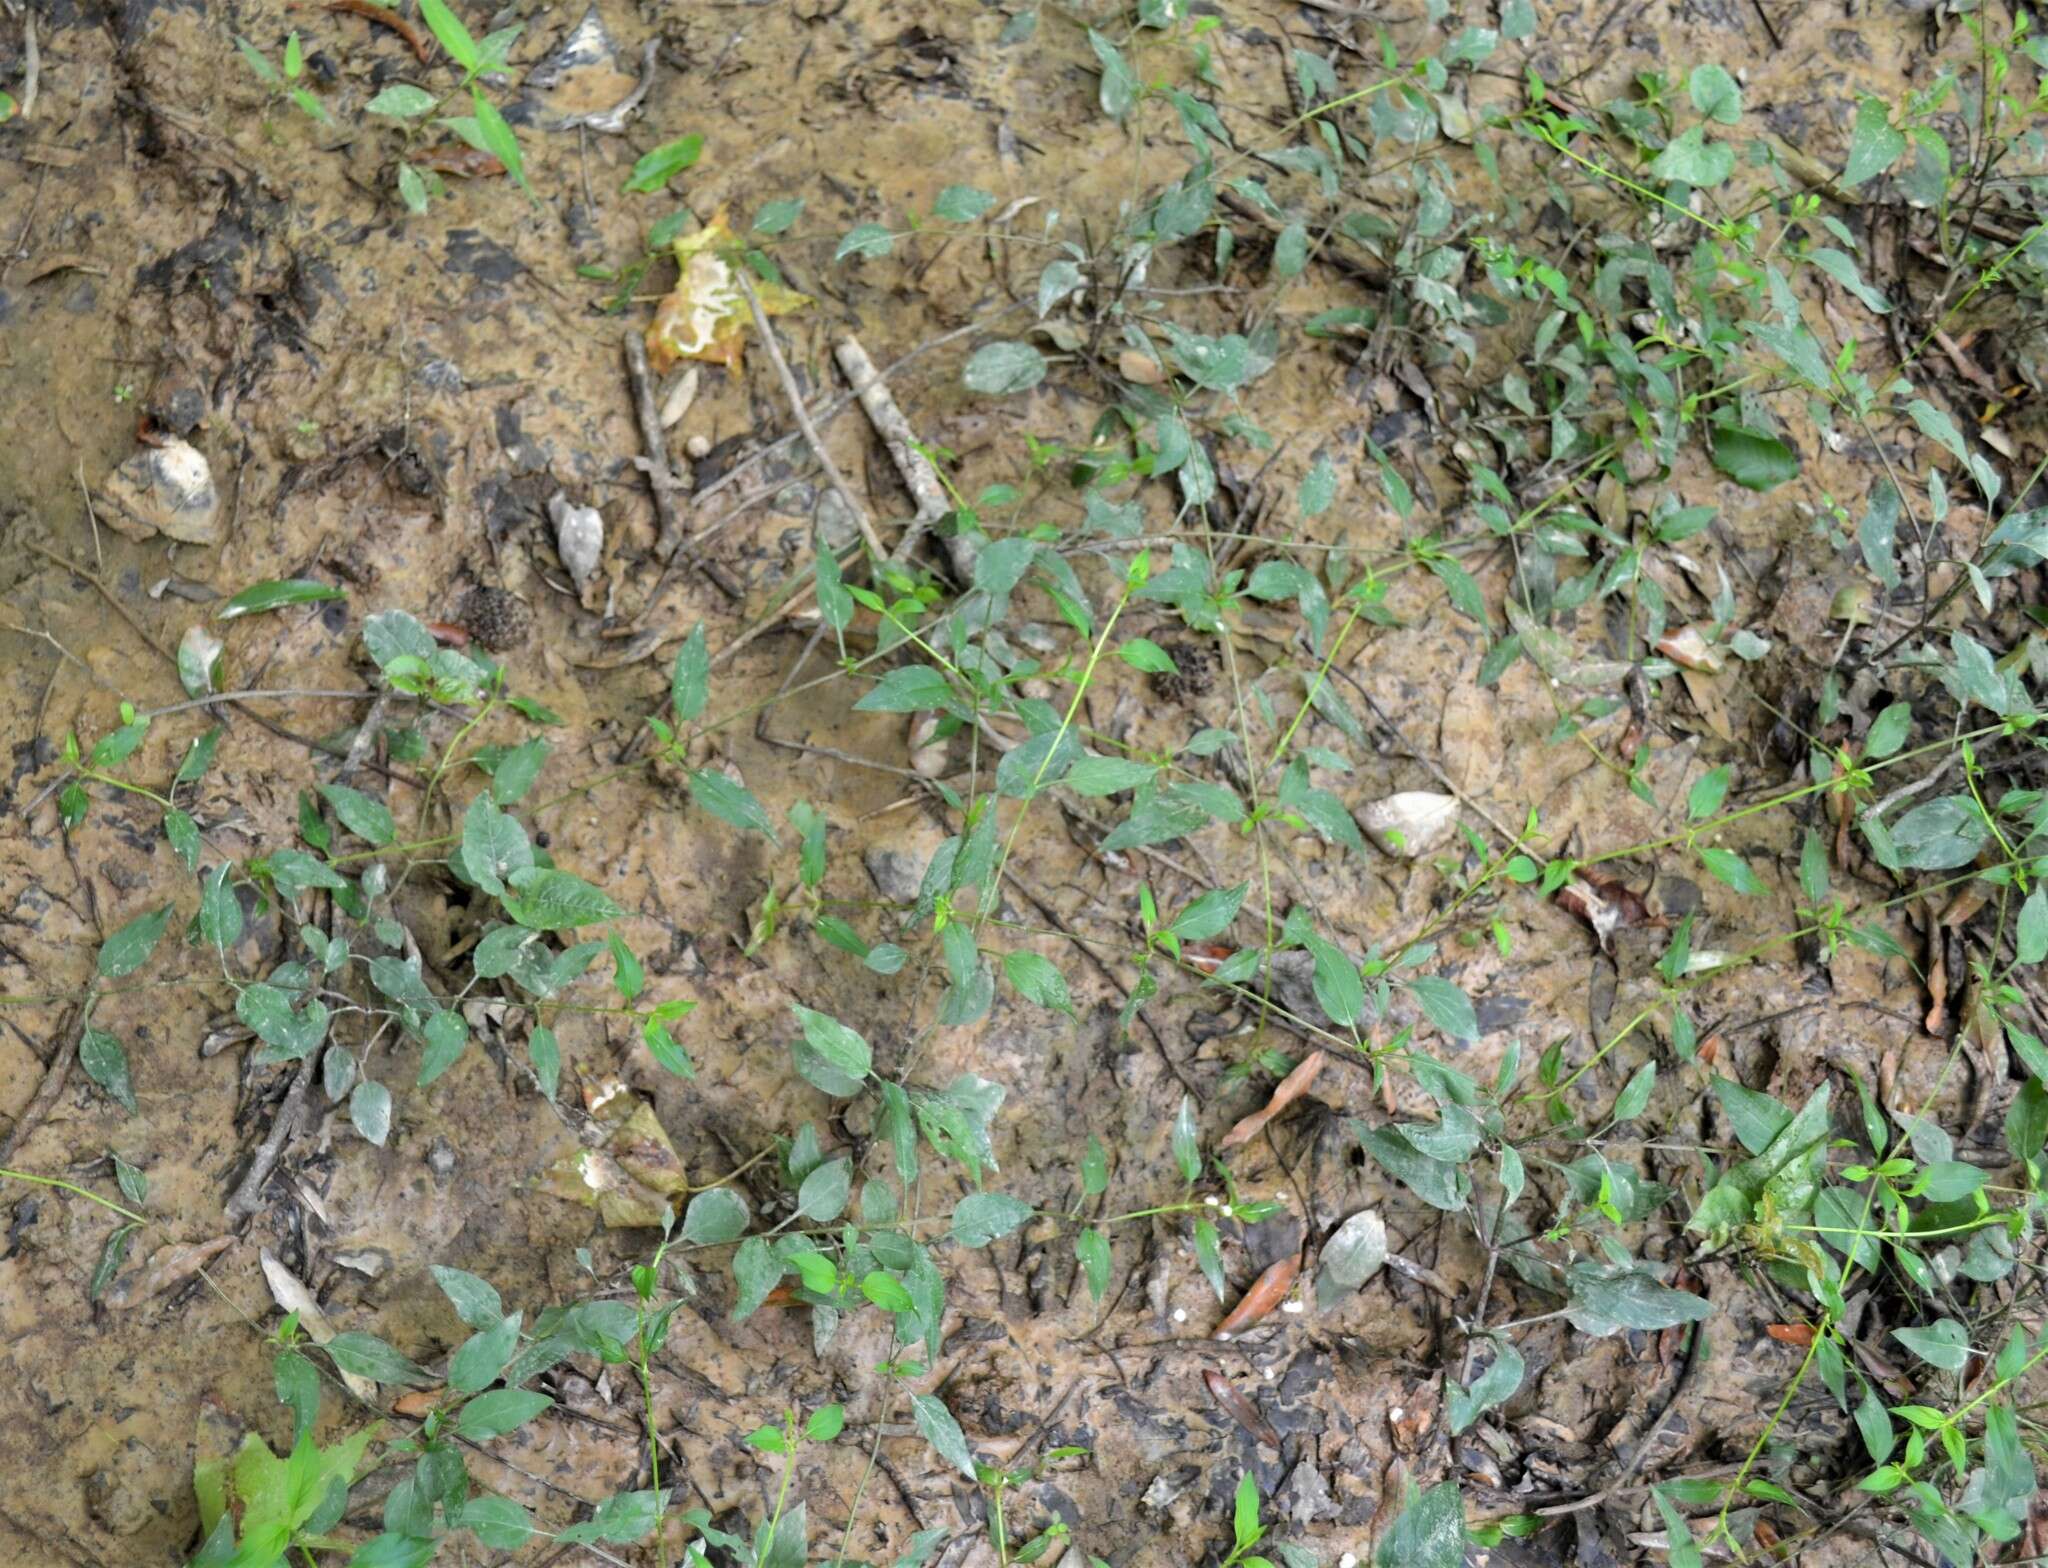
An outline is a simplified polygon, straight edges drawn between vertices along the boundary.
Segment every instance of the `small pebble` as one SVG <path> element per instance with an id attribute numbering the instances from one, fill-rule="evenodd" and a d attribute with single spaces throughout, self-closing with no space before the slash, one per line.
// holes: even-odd
<path id="1" fill-rule="evenodd" d="M 693 460 L 699 460 L 708 455 L 713 447 L 708 437 L 700 433 L 689 436 L 684 445 L 685 454 Z"/>
<path id="2" fill-rule="evenodd" d="M 453 1148 L 446 1139 L 437 1137 L 431 1147 L 426 1157 L 430 1170 L 437 1176 L 447 1176 L 455 1169 L 457 1158 Z"/>

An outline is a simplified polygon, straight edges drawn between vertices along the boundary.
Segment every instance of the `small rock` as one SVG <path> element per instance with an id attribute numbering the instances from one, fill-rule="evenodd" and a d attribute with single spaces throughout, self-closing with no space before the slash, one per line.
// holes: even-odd
<path id="1" fill-rule="evenodd" d="M 558 491 L 547 501 L 548 511 L 554 527 L 558 553 L 580 595 L 596 569 L 603 549 L 604 529 L 602 516 L 596 509 L 571 503 L 564 493 Z"/>
<path id="2" fill-rule="evenodd" d="M 426 1162 L 435 1176 L 444 1177 L 454 1172 L 457 1162 L 456 1151 L 444 1137 L 436 1137 L 426 1157 Z"/>
<path id="3" fill-rule="evenodd" d="M 700 460 L 710 454 L 713 445 L 707 436 L 697 432 L 686 439 L 684 448 L 687 456 L 693 460 Z"/>
<path id="4" fill-rule="evenodd" d="M 534 630 L 534 617 L 527 605 L 517 596 L 502 588 L 478 587 L 466 594 L 459 612 L 459 623 L 482 645 L 492 652 L 501 652 L 524 643 Z"/>
<path id="5" fill-rule="evenodd" d="M 144 540 L 158 533 L 185 543 L 207 545 L 219 542 L 219 498 L 206 459 L 198 450 L 182 440 L 138 451 L 110 474 L 99 493 L 106 505 L 99 519 L 127 537 Z"/>
<path id="6" fill-rule="evenodd" d="M 1297 1463 L 1274 1500 L 1276 1512 L 1298 1528 L 1336 1517 L 1340 1509 L 1317 1465 L 1305 1459 Z"/>
<path id="7" fill-rule="evenodd" d="M 1458 806 L 1456 797 L 1425 791 L 1406 791 L 1369 804 L 1358 811 L 1357 820 L 1366 834 L 1384 853 L 1401 858 L 1416 859 L 1449 837 L 1456 823 Z"/>
<path id="8" fill-rule="evenodd" d="M 207 395 L 198 382 L 186 374 L 178 373 L 165 378 L 151 397 L 147 411 L 157 426 L 175 436 L 186 437 L 203 421 L 207 410 Z"/>
<path id="9" fill-rule="evenodd" d="M 865 866 L 879 893 L 885 898 L 900 904 L 908 904 L 916 899 L 922 880 L 922 869 L 914 857 L 897 850 L 871 847 L 864 856 Z"/>

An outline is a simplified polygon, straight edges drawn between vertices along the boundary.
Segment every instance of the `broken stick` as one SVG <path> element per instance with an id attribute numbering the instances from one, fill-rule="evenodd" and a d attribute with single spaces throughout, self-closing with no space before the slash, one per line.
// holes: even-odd
<path id="1" fill-rule="evenodd" d="M 795 421 L 832 487 L 855 519 L 862 536 L 878 562 L 888 556 L 865 509 L 833 462 L 810 416 L 772 326 L 744 269 L 734 268 L 731 274 L 749 305 L 757 331 L 775 367 Z"/>
<path id="2" fill-rule="evenodd" d="M 835 346 L 835 358 L 879 436 L 917 506 L 915 516 L 890 560 L 896 565 L 904 564 L 925 533 L 951 509 L 951 502 L 933 466 L 919 449 L 914 431 L 859 340 L 849 334 Z M 964 542 L 947 540 L 948 549 L 956 567 L 971 574 L 971 557 L 963 561 Z"/>
<path id="3" fill-rule="evenodd" d="M 668 463 L 665 434 L 656 405 L 653 380 L 641 332 L 629 329 L 624 339 L 624 349 L 633 391 L 637 417 L 646 454 L 642 465 L 647 473 L 659 521 L 657 549 L 664 558 L 671 557 L 685 541 L 685 527 L 677 497 L 679 485 Z"/>

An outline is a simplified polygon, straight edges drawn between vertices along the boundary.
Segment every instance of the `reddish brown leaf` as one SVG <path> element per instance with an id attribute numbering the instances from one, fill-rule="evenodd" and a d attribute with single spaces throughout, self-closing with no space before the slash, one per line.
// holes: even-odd
<path id="1" fill-rule="evenodd" d="M 463 143 L 448 143 L 417 153 L 409 160 L 417 166 L 462 178 L 472 178 L 498 176 L 506 173 L 505 165 L 494 155 Z"/>
<path id="2" fill-rule="evenodd" d="M 1219 1371 L 1206 1369 L 1202 1378 L 1215 1403 L 1262 1443 L 1277 1450 L 1282 1446 L 1279 1435 L 1260 1413 L 1250 1399 Z"/>
<path id="3" fill-rule="evenodd" d="M 1265 1107 L 1241 1119 L 1220 1140 L 1218 1150 L 1228 1150 L 1249 1142 L 1272 1119 L 1307 1092 L 1326 1060 L 1326 1053 L 1319 1049 L 1306 1057 L 1278 1084 Z"/>
<path id="4" fill-rule="evenodd" d="M 421 64 L 431 63 L 432 51 L 426 39 L 404 18 L 388 7 L 374 3 L 374 0 L 331 0 L 328 10 L 350 13 L 387 28 L 400 36 L 412 49 Z"/>
<path id="5" fill-rule="evenodd" d="M 1235 949 L 1223 944 L 1207 942 L 1187 942 L 1182 945 L 1182 958 L 1189 966 L 1205 974 L 1212 974 L 1234 955 Z"/>
<path id="6" fill-rule="evenodd" d="M 1778 1342 L 1803 1348 L 1813 1344 L 1815 1329 L 1809 1324 L 1789 1324 L 1773 1323 L 1766 1326 L 1767 1335 Z"/>
<path id="7" fill-rule="evenodd" d="M 1708 642 L 1706 636 L 1697 625 L 1689 625 L 1662 638 L 1656 645 L 1656 649 L 1677 664 L 1690 670 L 1717 673 L 1724 667 L 1722 657 Z"/>
<path id="8" fill-rule="evenodd" d="M 405 1417 L 419 1418 L 424 1417 L 436 1407 L 442 1395 L 442 1390 L 410 1390 L 394 1401 L 392 1408 L 395 1413 Z"/>
<path id="9" fill-rule="evenodd" d="M 1219 1340 L 1227 1340 L 1265 1318 L 1286 1299 L 1299 1272 L 1300 1262 L 1298 1255 L 1289 1255 L 1271 1266 L 1260 1275 L 1233 1310 L 1216 1329 L 1214 1337 Z"/>

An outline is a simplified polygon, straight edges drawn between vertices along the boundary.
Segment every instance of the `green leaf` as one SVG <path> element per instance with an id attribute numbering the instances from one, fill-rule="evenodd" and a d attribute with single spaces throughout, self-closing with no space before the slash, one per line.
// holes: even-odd
<path id="1" fill-rule="evenodd" d="M 942 221 L 961 223 L 970 222 L 984 214 L 995 205 L 996 196 L 972 186 L 955 184 L 944 188 L 935 199 L 932 211 L 932 216 Z"/>
<path id="2" fill-rule="evenodd" d="M 1159 770 L 1153 765 L 1117 757 L 1084 756 L 1070 769 L 1063 781 L 1066 787 L 1085 797 L 1097 798 L 1134 789 L 1152 780 Z"/>
<path id="3" fill-rule="evenodd" d="M 1240 1552 L 1255 1543 L 1262 1533 L 1259 1522 L 1259 1496 L 1255 1474 L 1247 1470 L 1242 1476 L 1234 1495 L 1233 1514 L 1233 1531 L 1235 1543 Z"/>
<path id="4" fill-rule="evenodd" d="M 993 1192 L 970 1193 L 954 1210 L 951 1227 L 952 1239 L 964 1247 L 979 1249 L 1012 1232 L 1031 1218 L 1035 1212 L 1031 1205 L 1009 1194 Z"/>
<path id="5" fill-rule="evenodd" d="M 443 0 L 420 0 L 419 9 L 434 35 L 452 59 L 468 73 L 473 74 L 480 68 L 481 57 L 475 42 L 462 22 Z"/>
<path id="6" fill-rule="evenodd" d="M 127 1056 L 118 1039 L 112 1033 L 88 1024 L 82 1032 L 78 1048 L 78 1061 L 90 1079 L 104 1090 L 131 1115 L 137 1113 L 138 1105 L 132 1084 Z"/>
<path id="7" fill-rule="evenodd" d="M 1763 896 L 1769 891 L 1743 858 L 1735 852 L 1716 848 L 1702 847 L 1699 852 L 1703 865 L 1714 876 L 1743 896 Z"/>
<path id="8" fill-rule="evenodd" d="M 753 221 L 752 229 L 755 234 L 770 236 L 783 234 L 798 221 L 805 207 L 805 200 L 799 198 L 771 201 L 763 205 Z"/>
<path id="9" fill-rule="evenodd" d="M 438 101 L 433 95 L 418 87 L 407 83 L 394 83 L 379 93 L 365 106 L 366 112 L 394 118 L 415 118 L 434 110 Z"/>
<path id="10" fill-rule="evenodd" d="M 388 1139 L 392 1115 L 392 1098 L 387 1087 L 373 1080 L 365 1079 L 356 1084 L 350 1095 L 349 1110 L 351 1123 L 364 1138 L 374 1146 L 382 1147 Z"/>
<path id="11" fill-rule="evenodd" d="M 1852 131 L 1850 148 L 1841 183 L 1850 190 L 1890 168 L 1906 150 L 1906 137 L 1891 125 L 1888 108 L 1882 101 L 1873 97 L 1865 97 L 1859 103 Z"/>
<path id="12" fill-rule="evenodd" d="M 1715 467 L 1746 488 L 1758 492 L 1766 492 L 1796 477 L 1800 471 L 1800 461 L 1797 454 L 1787 443 L 1770 433 L 1735 423 L 1718 423 L 1711 428 L 1712 454 Z"/>
<path id="13" fill-rule="evenodd" d="M 515 818 L 499 810 L 487 795 L 478 794 L 465 813 L 462 842 L 463 863 L 471 878 L 488 893 L 503 897 L 507 892 L 506 878 L 533 866 L 533 855 L 526 833 Z"/>
<path id="14" fill-rule="evenodd" d="M 1661 180 L 1681 182 L 1700 189 L 1710 189 L 1726 181 L 1734 170 L 1736 156 L 1732 147 L 1708 140 L 1702 127 L 1695 125 L 1671 140 L 1649 165 L 1650 174 Z"/>
<path id="15" fill-rule="evenodd" d="M 427 1019 L 422 1032 L 426 1042 L 417 1081 L 417 1087 L 427 1087 L 440 1078 L 460 1057 L 468 1041 L 468 1025 L 462 1014 L 451 1010 L 444 1010 Z"/>
<path id="16" fill-rule="evenodd" d="M 1129 63 L 1113 42 L 1091 27 L 1087 32 L 1088 41 L 1100 65 L 1099 104 L 1104 114 L 1113 120 L 1121 121 L 1130 111 L 1140 90 L 1139 80 Z"/>
<path id="17" fill-rule="evenodd" d="M 1206 941 L 1225 931 L 1235 920 L 1249 890 L 1248 881 L 1230 888 L 1210 890 L 1199 896 L 1177 915 L 1166 929 L 1185 941 Z"/>
<path id="18" fill-rule="evenodd" d="M 1892 844 L 1901 865 L 1912 870 L 1952 870 L 1971 864 L 1991 834 L 1979 808 L 1968 795 L 1954 795 L 1921 804 L 1906 813 L 1890 828 Z"/>
<path id="19" fill-rule="evenodd" d="M 1641 1115 L 1646 1107 L 1657 1077 L 1656 1062 L 1650 1061 L 1644 1063 L 1633 1073 L 1616 1100 L 1611 1119 L 1617 1123 L 1630 1121 Z"/>
<path id="20" fill-rule="evenodd" d="M 548 1396 L 529 1389 L 503 1388 L 480 1394 L 464 1404 L 456 1422 L 457 1432 L 464 1437 L 478 1441 L 486 1441 L 514 1430 L 551 1407 L 554 1401 Z"/>
<path id="21" fill-rule="evenodd" d="M 1327 511 L 1334 501 L 1338 483 L 1337 471 L 1327 454 L 1321 454 L 1316 460 L 1301 483 L 1297 498 L 1300 513 L 1304 520 L 1312 520 Z"/>
<path id="22" fill-rule="evenodd" d="M 1354 1119 L 1348 1124 L 1368 1153 L 1391 1174 L 1429 1205 L 1449 1213 L 1463 1210 L 1470 1197 L 1470 1179 L 1459 1165 L 1434 1157 L 1417 1148 L 1403 1129 L 1397 1126 L 1370 1128 Z"/>
<path id="23" fill-rule="evenodd" d="M 1475 1008 L 1462 989 L 1450 981 L 1437 977 L 1424 976 L 1406 983 L 1432 1024 L 1450 1038 L 1463 1041 L 1476 1041 L 1480 1034 Z"/>
<path id="24" fill-rule="evenodd" d="M 2022 905 L 2017 920 L 2015 940 L 2017 962 L 2024 964 L 2038 964 L 2048 957 L 2048 884 L 2037 884 Z"/>
<path id="25" fill-rule="evenodd" d="M 865 1079 L 872 1067 L 872 1051 L 863 1036 L 830 1015 L 792 1003 L 792 1009 L 802 1027 L 806 1043 L 837 1071 L 854 1080 Z"/>
<path id="26" fill-rule="evenodd" d="M 695 1245 L 712 1245 L 736 1240 L 744 1234 L 750 1218 L 748 1207 L 742 1197 L 730 1187 L 713 1187 L 691 1197 L 682 1226 L 683 1241 Z"/>
<path id="27" fill-rule="evenodd" d="M 117 979 L 133 972 L 148 960 L 165 930 L 173 908 L 166 903 L 157 909 L 130 920 L 106 939 L 98 954 L 97 971 L 102 978 Z"/>
<path id="28" fill-rule="evenodd" d="M 1648 1331 L 1704 1320 L 1712 1311 L 1708 1301 L 1697 1295 L 1667 1287 L 1648 1275 L 1628 1266 L 1580 1263 L 1568 1270 L 1570 1289 L 1567 1317 L 1581 1332 L 1601 1337 L 1626 1329 Z"/>
<path id="29" fill-rule="evenodd" d="M 1083 1270 L 1092 1299 L 1099 1305 L 1105 1298 L 1112 1271 L 1112 1256 L 1110 1244 L 1102 1232 L 1092 1227 L 1083 1229 L 1077 1236 L 1074 1243 L 1076 1256 Z"/>
<path id="30" fill-rule="evenodd" d="M 660 191 L 673 177 L 694 165 L 701 155 L 704 139 L 701 134 L 690 133 L 655 147 L 639 157 L 623 189 L 625 193 L 647 194 Z"/>
<path id="31" fill-rule="evenodd" d="M 1202 1166 L 1195 1103 L 1192 1094 L 1184 1094 L 1172 1126 L 1171 1143 L 1173 1154 L 1185 1180 L 1191 1184 L 1199 1178 Z"/>
<path id="32" fill-rule="evenodd" d="M 88 1285 L 87 1297 L 89 1302 L 98 1302 L 113 1282 L 125 1260 L 133 1233 L 142 1226 L 131 1222 L 118 1227 L 107 1237 Z"/>
<path id="33" fill-rule="evenodd" d="M 702 713 L 708 701 L 710 665 L 703 624 L 700 620 L 676 654 L 671 677 L 671 704 L 679 724 L 689 724 Z"/>
<path id="34" fill-rule="evenodd" d="M 886 1311 L 895 1312 L 914 1310 L 914 1302 L 907 1289 L 896 1279 L 884 1270 L 870 1270 L 860 1281 L 861 1293 L 872 1303 Z"/>
<path id="35" fill-rule="evenodd" d="M 516 1312 L 505 1316 L 492 1327 L 473 1334 L 457 1349 L 450 1361 L 448 1379 L 450 1387 L 457 1392 L 474 1393 L 486 1387 L 498 1377 L 518 1347 L 522 1315 Z"/>
<path id="36" fill-rule="evenodd" d="M 961 1470 L 971 1483 L 978 1484 L 975 1462 L 960 1427 L 941 1399 L 934 1395 L 912 1395 L 911 1402 L 914 1423 L 942 1459 Z"/>
<path id="37" fill-rule="evenodd" d="M 552 1030 L 543 1026 L 536 1026 L 529 1037 L 529 1058 L 544 1097 L 553 1101 L 558 1090 L 561 1061 L 558 1042 Z"/>
<path id="38" fill-rule="evenodd" d="M 883 225 L 869 223 L 856 226 L 842 237 L 835 250 L 833 260 L 838 261 L 848 259 L 886 256 L 893 250 L 894 235 Z"/>
<path id="39" fill-rule="evenodd" d="M 516 1552 L 526 1545 L 534 1533 L 532 1518 L 522 1506 L 508 1498 L 486 1494 L 473 1496 L 458 1508 L 449 1511 L 448 1522 L 451 1527 L 469 1530 L 481 1545 L 498 1552 Z M 463 1425 L 476 1401 L 464 1409 L 457 1425 L 463 1436 L 475 1438 Z"/>
<path id="40" fill-rule="evenodd" d="M 342 1371 L 380 1383 L 431 1386 L 436 1380 L 375 1335 L 364 1332 L 347 1332 L 336 1335 L 322 1347 Z"/>
<path id="41" fill-rule="evenodd" d="M 952 688 L 942 673 L 927 665 L 909 665 L 890 671 L 853 705 L 855 711 L 900 713 L 950 707 L 952 700 Z"/>
<path id="42" fill-rule="evenodd" d="M 300 604 L 346 599 L 345 591 L 310 579 L 262 581 L 235 595 L 216 615 L 216 620 L 228 620 Z"/>
<path id="43" fill-rule="evenodd" d="M 984 345 L 969 358 L 962 378 L 969 391 L 991 395 L 1010 395 L 1030 390 L 1044 379 L 1048 367 L 1044 354 L 1029 344 L 1013 340 Z"/>
<path id="44" fill-rule="evenodd" d="M 1693 68 L 1688 80 L 1689 94 L 1696 109 L 1713 120 L 1730 125 L 1738 123 L 1742 112 L 1741 90 L 1734 77 L 1721 65 L 1709 63 Z"/>
<path id="45" fill-rule="evenodd" d="M 1693 784 L 1689 793 L 1687 811 L 1689 819 L 1694 822 L 1703 821 L 1715 815 L 1726 798 L 1731 780 L 1731 769 L 1726 765 L 1720 765 L 1704 775 Z"/>
<path id="46" fill-rule="evenodd" d="M 1004 955 L 1003 966 L 1010 984 L 1025 998 L 1051 1010 L 1074 1018 L 1075 1014 L 1067 984 L 1057 967 L 1040 954 L 1026 950 L 1015 950 Z"/>
<path id="47" fill-rule="evenodd" d="M 271 86 L 282 86 L 282 80 L 267 58 L 246 39 L 237 34 L 235 40 L 238 50 L 245 61 L 262 82 Z M 9 98 L 9 112 L 11 116 L 13 100 Z"/>
<path id="48" fill-rule="evenodd" d="M 1902 1328 L 1893 1330 L 1893 1336 L 1922 1360 L 1944 1371 L 1957 1372 L 1963 1369 L 1969 1357 L 1969 1342 L 1967 1332 L 1959 1322 L 1948 1318 L 1943 1318 L 1924 1328 Z"/>
<path id="49" fill-rule="evenodd" d="M 1141 671 L 1151 674 L 1174 675 L 1179 673 L 1178 666 L 1168 652 L 1150 639 L 1141 636 L 1127 639 L 1118 647 L 1118 655 L 1124 662 Z"/>
<path id="50" fill-rule="evenodd" d="M 1503 1403 L 1519 1389 L 1525 1372 L 1523 1357 L 1512 1344 L 1501 1340 L 1491 1363 L 1469 1386 L 1450 1388 L 1447 1403 L 1452 1435 L 1459 1435 L 1469 1429 L 1481 1414 Z"/>
<path id="51" fill-rule="evenodd" d="M 623 912 L 604 892 L 570 873 L 556 869 L 530 866 L 512 873 L 503 900 L 507 913 L 523 927 L 543 931 L 570 929 L 620 918 Z"/>
<path id="52" fill-rule="evenodd" d="M 472 106 L 485 150 L 501 162 L 517 186 L 531 198 L 535 195 L 525 172 L 522 153 L 514 131 L 495 104 L 486 97 L 480 88 L 472 86 Z"/>
<path id="53" fill-rule="evenodd" d="M 1865 739 L 1863 754 L 1866 760 L 1879 760 L 1895 754 L 1909 737 L 1913 722 L 1913 715 L 1910 703 L 1898 702 L 1888 706 L 1873 720 Z"/>
<path id="54" fill-rule="evenodd" d="M 689 793 L 696 804 L 716 818 L 741 829 L 760 833 L 772 842 L 779 842 L 767 811 L 751 792 L 719 771 L 707 768 L 693 771 L 687 777 Z"/>
<path id="55" fill-rule="evenodd" d="M 402 204 L 415 215 L 423 214 L 428 210 L 429 200 L 428 192 L 424 179 L 416 168 L 409 163 L 401 161 L 397 168 L 397 188 Z"/>
<path id="56" fill-rule="evenodd" d="M 1416 1497 L 1412 1491 L 1402 1511 L 1381 1538 L 1374 1557 L 1375 1568 L 1461 1568 L 1465 1561 L 1465 1533 L 1462 1501 L 1455 1481 L 1444 1481 Z"/>
<path id="57" fill-rule="evenodd" d="M 394 842 L 395 830 L 392 814 L 383 803 L 364 793 L 344 785 L 324 784 L 318 788 L 343 825 L 374 847 L 382 848 Z"/>

